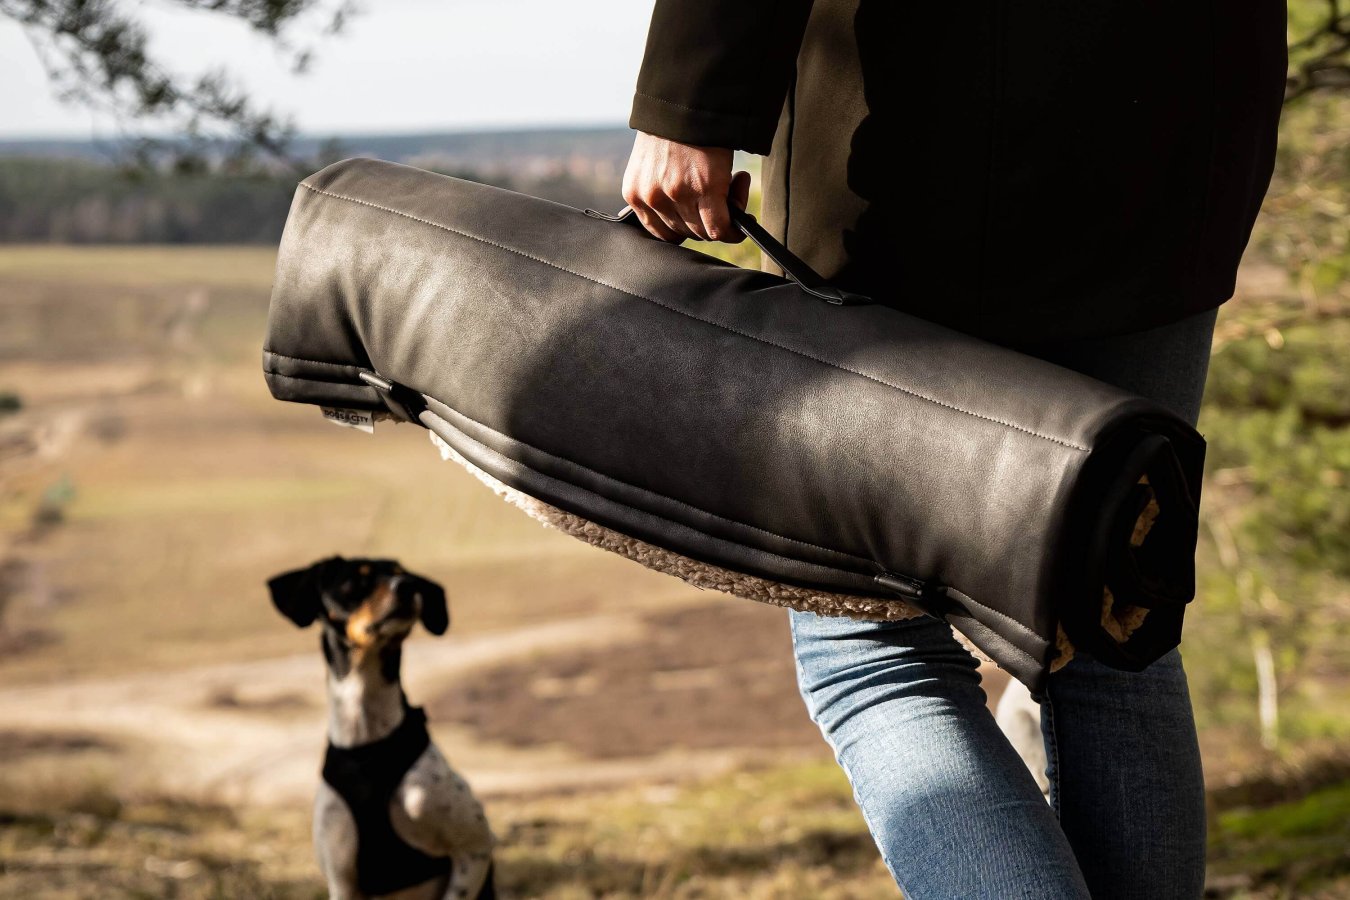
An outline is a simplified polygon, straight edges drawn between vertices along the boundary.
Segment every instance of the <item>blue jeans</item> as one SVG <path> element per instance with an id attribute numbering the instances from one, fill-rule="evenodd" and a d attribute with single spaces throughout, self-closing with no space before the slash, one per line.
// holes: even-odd
<path id="1" fill-rule="evenodd" d="M 1204 892 L 1205 810 L 1200 755 L 1180 652 L 1174 650 L 1139 674 L 1113 670 L 1080 655 L 1051 677 L 1040 704 L 1052 800 L 1048 806 L 1035 781 L 988 711 L 975 660 L 952 636 L 949 626 L 928 617 L 886 624 L 792 612 L 790 622 L 800 690 L 810 712 L 848 777 L 865 820 L 896 883 L 910 900 L 955 900 L 968 898 L 1058 900 L 1194 900 Z M 1198 415 L 1216 314 L 1210 311 L 1161 328 L 1120 337 L 1022 349 L 1162 402 L 1193 423 Z"/>

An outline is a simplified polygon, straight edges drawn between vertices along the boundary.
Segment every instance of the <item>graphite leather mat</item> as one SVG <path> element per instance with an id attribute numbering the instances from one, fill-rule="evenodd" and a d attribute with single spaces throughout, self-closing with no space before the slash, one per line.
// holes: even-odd
<path id="1" fill-rule="evenodd" d="M 275 398 L 324 406 L 329 417 L 362 422 L 378 414 L 424 425 L 450 457 L 535 516 L 580 538 L 700 585 L 823 614 L 889 619 L 925 614 L 946 619 L 974 645 L 1033 689 L 1077 650 L 1118 668 L 1139 670 L 1178 643 L 1185 607 L 1194 594 L 1194 555 L 1204 442 L 1193 428 L 1156 403 L 1076 373 L 910 316 L 890 306 L 732 265 L 650 238 L 631 224 L 515 193 L 385 162 L 357 159 L 331 165 L 300 183 L 281 244 L 263 355 L 267 382 Z"/>

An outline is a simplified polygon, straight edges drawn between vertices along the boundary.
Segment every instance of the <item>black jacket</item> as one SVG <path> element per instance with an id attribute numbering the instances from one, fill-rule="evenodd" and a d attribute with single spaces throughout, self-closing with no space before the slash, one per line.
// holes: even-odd
<path id="1" fill-rule="evenodd" d="M 1004 343 L 1107 335 L 1151 328 L 1218 305 L 1232 295 L 1236 269 L 1271 174 L 1286 67 L 1284 0 L 1239 0 L 1218 4 L 1193 0 L 1047 0 L 1035 4 L 985 0 L 964 6 L 878 0 L 657 0 L 630 122 L 635 129 L 688 143 L 770 153 L 763 178 L 766 223 L 793 251 L 842 285 L 922 316 Z"/>

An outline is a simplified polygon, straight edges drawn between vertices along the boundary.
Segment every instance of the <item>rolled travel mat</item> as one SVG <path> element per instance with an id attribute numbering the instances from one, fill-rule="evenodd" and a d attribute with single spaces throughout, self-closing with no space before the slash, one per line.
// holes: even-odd
<path id="1" fill-rule="evenodd" d="M 387 416 L 428 427 L 441 450 L 531 514 L 576 536 L 702 586 L 822 614 L 885 619 L 939 616 L 1035 692 L 1076 649 L 1118 669 L 1140 670 L 1179 642 L 1184 608 L 1191 599 L 1204 442 L 1192 427 L 1158 404 L 1066 369 L 925 321 L 822 282 L 743 212 L 736 221 L 796 279 L 747 270 L 651 238 L 632 222 L 395 164 L 355 158 L 332 165 L 300 182 L 282 239 L 262 361 L 274 397 L 325 407 L 325 416 L 359 426 Z"/>

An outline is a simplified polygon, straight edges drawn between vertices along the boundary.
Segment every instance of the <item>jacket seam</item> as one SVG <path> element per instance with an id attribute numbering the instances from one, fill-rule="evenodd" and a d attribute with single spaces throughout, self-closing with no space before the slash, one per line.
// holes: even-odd
<path id="1" fill-rule="evenodd" d="M 743 114 L 719 112 L 719 111 L 684 105 L 640 90 L 635 92 L 636 95 L 650 100 L 682 110 L 706 115 L 730 118 L 743 118 Z"/>
<path id="2" fill-rule="evenodd" d="M 783 245 L 791 251 L 793 155 L 796 130 L 795 126 L 796 112 L 796 95 L 799 83 L 799 75 L 794 64 L 794 69 L 789 90 L 785 100 L 787 107 L 787 130 L 785 146 L 783 204 L 784 211 L 783 226 Z"/>
<path id="3" fill-rule="evenodd" d="M 1208 3 L 1209 19 L 1209 94 L 1207 98 L 1208 125 L 1208 144 L 1205 156 L 1204 181 L 1195 231 L 1191 241 L 1191 248 L 1204 248 L 1206 235 L 1211 229 L 1206 226 L 1212 200 L 1214 175 L 1218 150 L 1218 131 L 1216 107 L 1218 93 L 1216 60 L 1218 56 L 1217 39 L 1214 24 L 1219 19 L 1218 4 L 1213 0 Z M 1207 254 L 1201 250 L 1193 253 L 1194 261 L 1189 274 L 1188 293 L 1195 293 L 1203 279 L 1202 271 L 1206 268 Z"/>
<path id="4" fill-rule="evenodd" d="M 302 181 L 301 186 L 315 193 L 390 213 L 509 252 L 635 298 L 643 300 L 688 318 L 745 338 L 865 379 L 943 408 L 1006 427 L 1081 452 L 1088 452 L 1090 448 L 1009 422 L 959 407 L 865 373 L 718 322 L 697 316 L 649 296 L 634 292 L 597 278 L 574 270 L 510 246 L 387 206 L 321 189 Z"/>
<path id="5" fill-rule="evenodd" d="M 985 149 L 986 153 L 980 236 L 980 261 L 976 291 L 976 320 L 984 329 L 989 301 L 989 270 L 991 266 L 990 251 L 993 244 L 993 224 L 997 209 L 994 196 L 996 183 L 995 167 L 999 158 L 1003 82 L 1002 75 L 1005 51 L 1004 29 L 1008 26 L 1005 4 L 996 0 L 993 21 L 993 35 L 994 51 L 989 78 L 990 110 L 988 121 L 989 134 Z"/>

